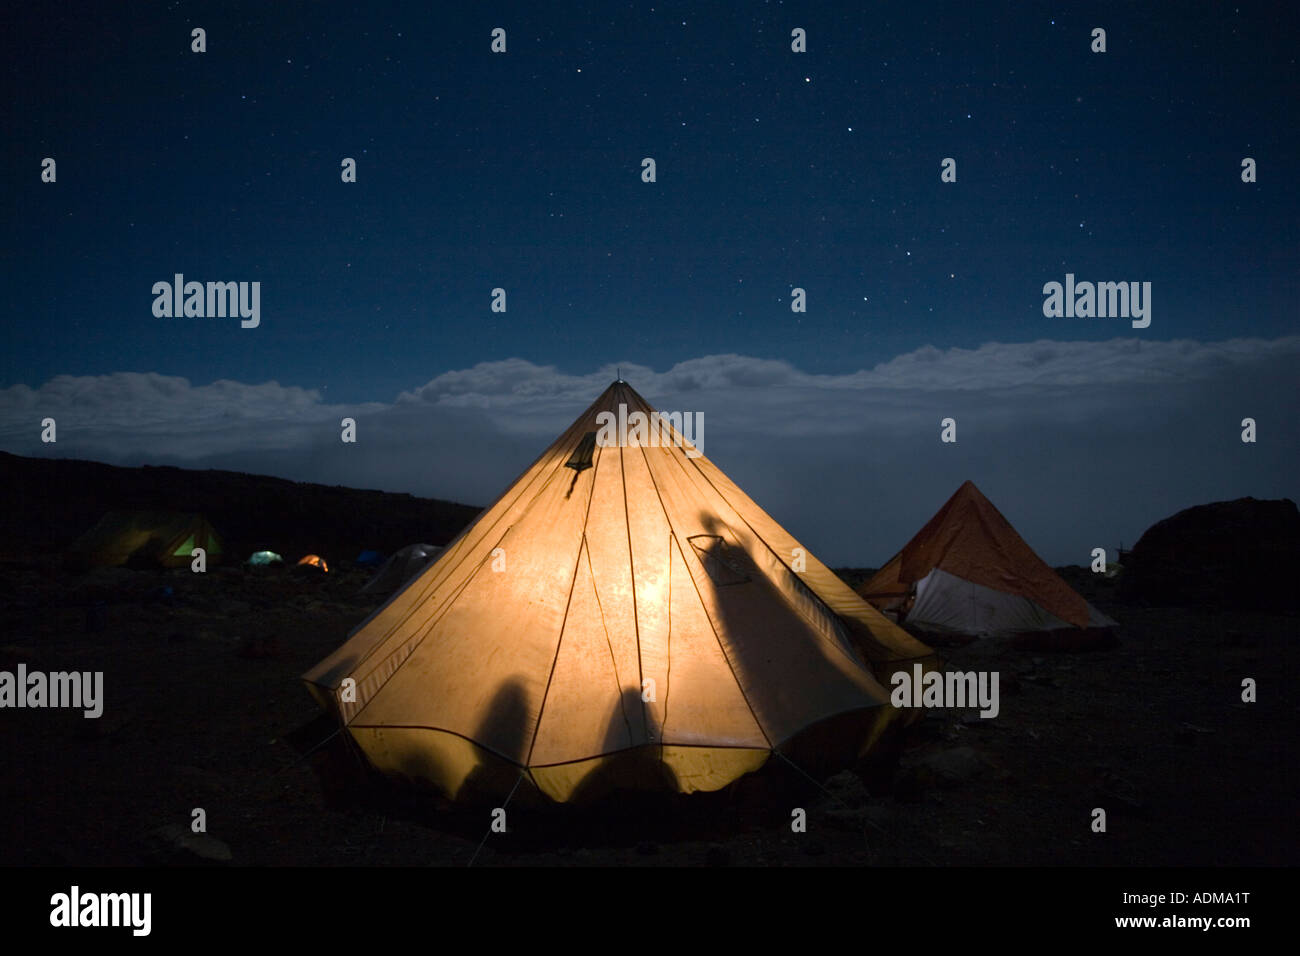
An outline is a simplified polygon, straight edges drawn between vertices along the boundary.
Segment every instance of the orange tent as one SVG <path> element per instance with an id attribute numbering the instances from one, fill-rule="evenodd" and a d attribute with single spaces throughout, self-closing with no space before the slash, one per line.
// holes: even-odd
<path id="1" fill-rule="evenodd" d="M 915 600 L 905 619 L 912 625 L 972 634 L 1043 630 L 1069 626 L 1080 628 L 1115 626 L 1113 621 L 1096 611 L 1033 551 L 998 510 L 971 481 L 966 481 L 929 522 L 878 572 L 857 590 L 878 608 L 893 609 Z"/>
<path id="2" fill-rule="evenodd" d="M 326 561 L 316 554 L 307 554 L 296 563 L 299 565 L 305 565 L 314 567 L 318 569 L 322 572 L 328 572 L 328 567 Z"/>

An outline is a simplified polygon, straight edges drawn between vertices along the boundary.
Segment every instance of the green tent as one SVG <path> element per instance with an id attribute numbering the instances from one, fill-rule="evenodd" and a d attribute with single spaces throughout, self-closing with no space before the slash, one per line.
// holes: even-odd
<path id="1" fill-rule="evenodd" d="M 208 562 L 220 561 L 224 550 L 220 537 L 208 521 L 200 514 L 140 511 L 115 511 L 109 513 L 70 546 L 67 557 L 69 565 L 82 568 L 118 566 L 130 563 L 152 566 L 177 567 L 190 565 L 194 548 L 204 548 Z"/>

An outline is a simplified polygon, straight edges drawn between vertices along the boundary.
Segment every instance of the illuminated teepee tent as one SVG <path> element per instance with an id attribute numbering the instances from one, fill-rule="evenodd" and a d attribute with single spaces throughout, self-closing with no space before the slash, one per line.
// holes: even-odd
<path id="1" fill-rule="evenodd" d="M 775 749 L 805 761 L 843 750 L 851 760 L 897 715 L 877 678 L 930 657 L 930 651 L 868 605 L 814 558 L 674 430 L 668 442 L 650 446 L 634 429 L 624 444 L 600 439 L 609 415 L 651 416 L 651 408 L 622 381 L 613 383 L 512 486 L 425 569 L 356 630 L 345 644 L 304 676 L 315 697 L 339 716 L 353 739 L 377 769 L 430 782 L 451 798 L 508 791 L 519 779 L 559 802 L 622 786 L 688 791 L 717 789 L 761 766 Z"/>
<path id="2" fill-rule="evenodd" d="M 1069 632 L 1100 632 L 1116 626 L 1115 622 L 1093 607 L 1040 558 L 974 484 L 967 480 L 931 520 L 878 572 L 858 589 L 862 595 L 882 610 L 898 611 L 908 626 L 929 633 L 966 636 L 1058 635 L 1060 644 L 1074 639 Z"/>

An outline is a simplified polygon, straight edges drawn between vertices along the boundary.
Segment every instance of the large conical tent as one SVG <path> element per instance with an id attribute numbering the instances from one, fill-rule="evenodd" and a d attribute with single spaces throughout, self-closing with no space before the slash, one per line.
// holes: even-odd
<path id="1" fill-rule="evenodd" d="M 878 572 L 858 589 L 861 594 L 882 610 L 903 609 L 908 626 L 924 631 L 972 636 L 996 636 L 1115 627 L 1115 622 L 1090 605 L 1033 551 L 998 510 L 971 481 L 966 481 L 931 520 Z"/>
<path id="2" fill-rule="evenodd" d="M 763 764 L 773 751 L 814 757 L 833 747 L 859 753 L 898 712 L 855 648 L 863 650 L 881 675 L 932 653 L 853 593 L 691 446 L 645 444 L 633 430 L 625 443 L 597 440 L 606 413 L 649 416 L 653 410 L 621 380 L 611 385 L 535 463 L 424 570 L 356 630 L 342 647 L 303 676 L 319 701 L 336 712 L 373 766 L 430 783 L 452 798 L 509 791 L 520 780 L 556 801 L 574 800 L 617 786 L 715 790 Z"/>
<path id="3" fill-rule="evenodd" d="M 105 514 L 97 523 L 70 546 L 66 556 L 66 563 L 73 568 L 106 567 L 133 564 L 147 566 L 177 567 L 191 565 L 193 548 L 204 548 L 208 563 L 219 562 L 224 554 L 221 538 L 202 515 L 167 512 L 137 511 L 116 511 Z"/>

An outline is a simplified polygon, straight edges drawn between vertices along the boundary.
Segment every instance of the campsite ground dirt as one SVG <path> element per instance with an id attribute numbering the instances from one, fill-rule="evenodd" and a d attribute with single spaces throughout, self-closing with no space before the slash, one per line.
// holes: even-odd
<path id="1" fill-rule="evenodd" d="M 73 577 L 50 566 L 2 569 L 0 668 L 104 670 L 106 706 L 98 721 L 67 712 L 16 710 L 4 713 L 4 771 L 0 779 L 0 864 L 123 864 L 192 859 L 152 833 L 169 824 L 187 825 L 196 806 L 205 809 L 209 834 L 229 847 L 234 865 L 466 864 L 483 841 L 476 865 L 1296 864 L 1297 860 L 1296 690 L 1300 621 L 1294 617 L 1100 604 L 1123 624 L 1120 644 L 1112 649 L 1074 654 L 1019 652 L 978 644 L 947 653 L 949 667 L 999 671 L 1002 713 L 988 721 L 963 713 L 931 712 L 909 731 L 896 772 L 863 783 L 851 773 L 742 809 L 684 800 L 649 813 L 628 804 L 593 817 L 539 814 L 522 808 L 510 818 L 514 834 L 487 836 L 487 817 L 327 804 L 316 771 L 287 744 L 286 735 L 316 714 L 297 676 L 340 643 L 373 606 L 354 597 L 364 572 L 342 571 L 323 576 L 218 570 L 208 574 L 111 570 Z M 808 809 L 808 833 L 790 832 L 791 807 Z M 1107 809 L 1107 832 L 1095 834 L 1090 827 L 1093 807 Z M 1258 703 L 1241 703 L 1241 681 L 1258 680 Z M 149 592 L 164 584 L 173 589 L 171 598 Z"/>

